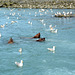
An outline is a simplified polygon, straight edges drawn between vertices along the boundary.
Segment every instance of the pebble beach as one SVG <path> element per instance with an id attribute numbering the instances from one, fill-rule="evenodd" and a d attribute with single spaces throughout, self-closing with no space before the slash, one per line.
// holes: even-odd
<path id="1" fill-rule="evenodd" d="M 22 1 L 16 0 L 0 0 L 0 7 L 4 7 L 17 8 L 49 8 L 62 9 L 75 9 L 75 1 L 73 0 L 20 0 Z"/>

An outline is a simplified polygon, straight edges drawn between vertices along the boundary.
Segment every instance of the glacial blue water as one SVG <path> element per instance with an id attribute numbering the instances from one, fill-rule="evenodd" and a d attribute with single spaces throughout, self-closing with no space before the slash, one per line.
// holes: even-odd
<path id="1" fill-rule="evenodd" d="M 3 25 L 5 25 L 4 28 L 2 28 L 0 27 L 1 38 L 0 39 L 0 75 L 75 75 L 75 17 L 67 18 L 58 18 L 54 17 L 54 13 L 59 12 L 63 12 L 63 11 L 67 12 L 71 12 L 72 11 L 74 15 L 75 13 L 75 9 L 45 9 L 41 11 L 39 10 L 41 9 L 30 9 L 12 8 L 0 8 L 0 26 Z M 41 42 L 36 42 L 36 39 L 29 39 L 38 33 L 40 32 L 41 36 L 41 38 L 45 37 L 45 41 Z M 58 29 L 58 32 L 56 33 L 51 33 L 50 30 L 49 25 L 50 25 L 54 26 L 56 25 L 55 29 Z M 20 62 L 20 60 L 23 60 L 23 64 L 24 64 L 22 68 L 18 67 L 15 65 L 15 61 Z M 56 46 L 55 53 L 48 51 L 47 47 L 48 48 L 53 48 L 51 47 Z M 8 40 L 12 37 L 14 41 L 14 43 L 12 44 L 8 44 Z M 22 54 L 20 54 L 18 50 L 20 50 L 18 49 L 22 48 Z M 29 22 L 33 24 L 31 24 L 27 23 Z M 15 21 L 15 23 L 12 22 Z M 27 38 L 24 38 L 25 37 Z"/>

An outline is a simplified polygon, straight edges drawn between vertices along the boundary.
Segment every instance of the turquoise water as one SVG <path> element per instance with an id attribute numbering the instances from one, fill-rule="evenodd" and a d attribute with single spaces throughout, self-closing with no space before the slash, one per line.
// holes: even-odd
<path id="1" fill-rule="evenodd" d="M 58 11 L 61 12 L 66 11 L 64 12 L 73 11 L 71 12 L 75 13 L 75 9 L 53 9 L 52 11 L 49 9 L 45 9 L 45 11 L 39 12 L 40 9 L 25 9 L 15 8 L 17 9 L 11 8 L 12 9 L 6 8 L 0 8 L 0 25 L 6 24 L 4 28 L 0 28 L 0 32 L 2 36 L 1 35 L 0 42 L 0 75 L 61 75 L 75 75 L 75 17 L 67 18 L 57 18 L 52 15 Z M 38 33 L 40 32 L 42 39 L 44 36 L 46 40 L 43 42 L 38 42 L 34 41 L 37 39 L 22 38 L 25 37 L 32 37 Z M 56 25 L 56 29 L 58 29 L 58 33 L 57 34 L 51 33 L 48 26 L 52 24 L 53 26 Z M 18 67 L 15 65 L 15 61 L 20 62 L 20 60 L 23 60 L 24 64 L 24 66 L 22 68 Z M 47 50 L 48 46 L 50 48 L 52 48 L 52 46 L 56 46 L 55 54 Z M 15 43 L 13 44 L 7 44 L 7 43 L 10 38 L 11 37 L 12 37 Z M 23 49 L 22 54 L 21 54 L 17 51 L 21 48 Z M 11 23 L 11 21 L 16 21 L 15 23 Z M 29 21 L 33 23 L 31 24 L 27 23 L 30 22 Z M 40 21 L 43 20 L 43 22 Z M 42 15 L 39 14 L 41 13 Z"/>

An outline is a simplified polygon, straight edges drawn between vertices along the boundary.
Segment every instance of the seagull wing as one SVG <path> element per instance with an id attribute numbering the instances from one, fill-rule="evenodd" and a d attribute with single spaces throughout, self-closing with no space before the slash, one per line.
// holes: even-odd
<path id="1" fill-rule="evenodd" d="M 51 48 L 47 48 L 48 50 L 53 51 L 53 49 Z"/>
<path id="2" fill-rule="evenodd" d="M 14 63 L 18 66 L 19 66 L 19 63 L 17 62 Z"/>

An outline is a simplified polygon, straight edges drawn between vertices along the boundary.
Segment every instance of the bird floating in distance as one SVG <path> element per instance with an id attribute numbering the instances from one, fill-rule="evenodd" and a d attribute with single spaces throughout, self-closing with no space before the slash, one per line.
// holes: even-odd
<path id="1" fill-rule="evenodd" d="M 52 27 L 52 25 L 48 26 L 50 27 L 50 32 L 55 33 L 57 33 L 58 29 L 55 29 L 56 25 Z"/>
<path id="2" fill-rule="evenodd" d="M 47 48 L 48 50 L 53 52 L 54 54 L 55 52 L 55 47 L 57 46 L 53 46 L 53 48 Z"/>
<path id="3" fill-rule="evenodd" d="M 20 54 L 22 54 L 22 48 L 19 49 Z"/>
<path id="4" fill-rule="evenodd" d="M 19 67 L 23 67 L 23 60 L 21 60 L 20 64 L 19 62 L 15 62 L 15 64 Z"/>
<path id="5" fill-rule="evenodd" d="M 3 28 L 5 27 L 5 25 L 1 25 L 0 27 Z"/>
<path id="6" fill-rule="evenodd" d="M 53 30 L 55 30 L 56 24 L 55 26 L 49 25 L 50 29 L 50 31 Z"/>
<path id="7" fill-rule="evenodd" d="M 54 30 L 51 30 L 52 33 L 57 33 L 58 29 Z"/>
<path id="8" fill-rule="evenodd" d="M 1 37 L 1 32 L 0 34 L 0 39 Z"/>

